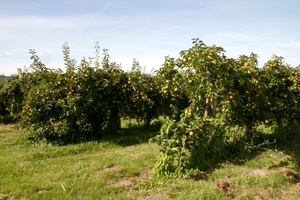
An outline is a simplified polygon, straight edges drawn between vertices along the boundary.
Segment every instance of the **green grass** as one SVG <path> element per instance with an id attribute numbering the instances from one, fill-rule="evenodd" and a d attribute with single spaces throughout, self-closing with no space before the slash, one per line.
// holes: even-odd
<path id="1" fill-rule="evenodd" d="M 14 129 L 12 125 L 0 125 L 0 199 L 101 199 L 214 199 L 300 199 L 299 157 L 299 140 L 295 139 L 287 146 L 266 149 L 252 156 L 247 156 L 244 162 L 237 164 L 230 162 L 220 164 L 218 168 L 200 174 L 197 180 L 188 179 L 176 180 L 166 183 L 154 182 L 151 178 L 151 171 L 154 163 L 159 153 L 159 147 L 153 143 L 149 143 L 148 139 L 154 136 L 160 128 L 156 125 L 146 128 L 132 125 L 124 126 L 118 137 L 114 136 L 103 138 L 99 141 L 94 141 L 62 146 L 55 145 L 44 142 L 38 143 L 24 143 L 27 134 Z"/>

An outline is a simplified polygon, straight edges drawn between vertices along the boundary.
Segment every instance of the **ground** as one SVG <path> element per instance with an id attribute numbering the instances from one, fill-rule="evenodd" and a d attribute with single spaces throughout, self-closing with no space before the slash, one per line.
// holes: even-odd
<path id="1" fill-rule="evenodd" d="M 144 128 L 130 129 L 115 138 L 99 141 L 93 141 L 62 146 L 51 145 L 46 143 L 32 144 L 23 143 L 26 133 L 14 129 L 14 125 L 0 125 L 0 200 L 51 199 L 107 199 L 196 199 L 248 199 L 263 200 L 280 199 L 293 200 L 300 199 L 299 152 L 300 148 L 299 138 L 294 138 L 287 147 L 272 146 L 263 150 L 239 163 L 227 162 L 221 163 L 216 168 L 199 172 L 199 176 L 195 179 L 179 179 L 168 182 L 155 182 L 152 178 L 152 168 L 159 153 L 158 145 L 147 141 L 157 133 L 155 129 L 148 131 Z"/>

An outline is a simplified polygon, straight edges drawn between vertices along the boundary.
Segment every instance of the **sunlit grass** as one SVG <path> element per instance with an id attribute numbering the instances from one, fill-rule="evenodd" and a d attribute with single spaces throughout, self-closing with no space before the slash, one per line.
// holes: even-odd
<path id="1" fill-rule="evenodd" d="M 288 151 L 278 148 L 267 149 L 253 156 L 244 156 L 248 158 L 238 165 L 230 162 L 221 163 L 217 168 L 202 172 L 197 180 L 189 179 L 174 180 L 170 182 L 161 184 L 152 179 L 151 171 L 159 152 L 158 144 L 151 143 L 147 140 L 156 134 L 160 127 L 153 125 L 149 128 L 134 124 L 128 125 L 124 124 L 122 130 L 117 136 L 105 137 L 101 140 L 61 146 L 45 142 L 35 143 L 27 143 L 22 131 L 15 130 L 12 125 L 0 125 L 0 199 L 126 199 L 234 199 L 299 199 L 300 186 L 299 181 L 299 165 L 297 161 L 299 157 L 299 151 L 290 149 Z"/>

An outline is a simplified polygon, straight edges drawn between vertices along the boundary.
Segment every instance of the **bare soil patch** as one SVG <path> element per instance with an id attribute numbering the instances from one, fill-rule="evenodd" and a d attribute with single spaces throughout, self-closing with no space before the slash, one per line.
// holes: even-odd
<path id="1" fill-rule="evenodd" d="M 13 124 L 6 124 L 0 123 L 0 130 L 12 129 L 15 125 Z"/>
<path id="2" fill-rule="evenodd" d="M 261 176 L 265 176 L 269 174 L 270 172 L 271 171 L 266 168 L 262 168 L 260 169 L 255 169 L 248 174 L 252 175 Z"/>
<path id="3" fill-rule="evenodd" d="M 117 165 L 113 164 L 109 165 L 107 165 L 103 166 L 101 171 L 116 171 L 120 169 L 121 168 Z"/>
<path id="4" fill-rule="evenodd" d="M 254 200 L 271 200 L 273 199 L 270 193 L 269 192 L 269 191 L 262 189 L 259 188 L 255 191 L 257 192 L 257 196 L 254 197 Z"/>
<path id="5" fill-rule="evenodd" d="M 215 190 L 220 191 L 224 191 L 228 197 L 233 198 L 234 198 L 235 194 L 234 196 L 234 190 L 237 185 L 238 184 L 231 179 L 229 178 L 225 179 L 223 179 L 217 180 L 215 186 Z"/>

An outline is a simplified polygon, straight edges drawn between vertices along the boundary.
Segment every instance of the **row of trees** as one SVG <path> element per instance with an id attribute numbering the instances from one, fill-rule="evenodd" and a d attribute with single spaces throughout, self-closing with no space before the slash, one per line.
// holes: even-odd
<path id="1" fill-rule="evenodd" d="M 32 72 L 23 73 L 20 79 L 14 78 L 1 85 L 0 92 L 0 114 L 10 114 L 18 118 L 22 127 L 44 137 L 60 137 L 65 136 L 72 141 L 82 137 L 97 137 L 105 133 L 114 133 L 120 126 L 122 117 L 137 118 L 145 120 L 148 125 L 152 119 L 161 115 L 168 116 L 161 129 L 160 133 L 156 138 L 161 148 L 161 153 L 154 167 L 154 174 L 159 175 L 184 175 L 195 169 L 204 169 L 219 161 L 224 155 L 228 156 L 228 146 L 251 143 L 256 136 L 256 126 L 263 124 L 267 126 L 289 124 L 299 121 L 300 73 L 300 67 L 293 68 L 287 65 L 282 57 L 274 56 L 259 69 L 256 54 L 243 55 L 235 59 L 226 57 L 224 49 L 217 46 L 208 46 L 198 39 L 194 39 L 192 48 L 180 52 L 179 59 L 166 57 L 165 62 L 155 75 L 143 74 L 137 61 L 134 60 L 131 72 L 125 72 L 115 63 L 110 61 L 109 53 L 104 49 L 103 57 L 100 61 L 100 50 L 98 42 L 95 47 L 96 53 L 95 58 L 82 59 L 78 65 L 75 60 L 70 58 L 70 50 L 68 44 L 63 44 L 63 52 L 66 71 L 49 69 L 41 61 L 34 50 L 30 50 L 32 62 Z"/>
<path id="2" fill-rule="evenodd" d="M 151 119 L 165 114 L 172 115 L 174 110 L 170 106 L 164 107 L 170 100 L 161 96 L 160 89 L 161 80 L 154 76 L 142 73 L 139 64 L 136 60 L 133 61 L 132 70 L 128 72 L 123 71 L 119 65 L 111 61 L 107 50 L 103 50 L 103 57 L 100 61 L 100 49 L 98 43 L 95 45 L 96 54 L 95 58 L 82 59 L 78 65 L 75 60 L 70 58 L 70 50 L 68 44 L 63 45 L 64 60 L 66 68 L 65 73 L 60 69 L 56 70 L 47 68 L 42 62 L 34 50 L 30 50 L 31 58 L 33 62 L 31 66 L 31 72 L 26 72 L 22 74 L 20 78 L 14 77 L 2 85 L 0 90 L 2 115 L 9 113 L 19 119 L 21 127 L 30 130 L 36 134 L 47 138 L 52 137 L 62 137 L 67 138 L 74 142 L 76 139 L 84 137 L 98 137 L 105 132 L 113 133 L 120 128 L 121 122 L 120 118 L 133 118 L 145 121 L 146 126 L 150 124 Z"/>

